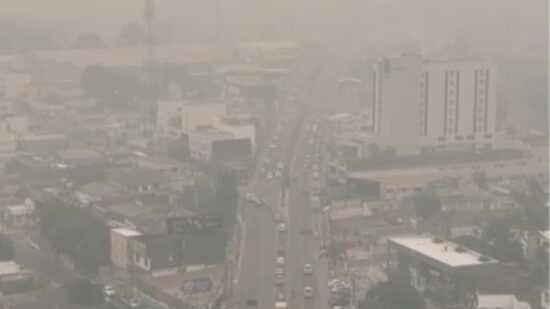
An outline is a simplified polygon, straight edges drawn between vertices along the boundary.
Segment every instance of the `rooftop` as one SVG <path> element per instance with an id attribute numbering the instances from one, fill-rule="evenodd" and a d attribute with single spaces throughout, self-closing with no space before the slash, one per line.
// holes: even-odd
<path id="1" fill-rule="evenodd" d="M 15 274 L 19 273 L 22 269 L 21 266 L 14 261 L 2 261 L 4 262 L 0 262 L 0 276 L 3 276 Z"/>
<path id="2" fill-rule="evenodd" d="M 491 263 L 496 263 L 499 261 L 486 257 L 483 262 L 481 259 L 482 255 L 480 253 L 469 250 L 454 243 L 440 239 L 434 238 L 430 236 L 420 235 L 411 235 L 392 238 L 388 239 L 391 243 L 397 244 L 421 255 L 432 259 L 452 267 L 472 266 Z M 460 251 L 456 249 L 461 248 Z"/>
<path id="3" fill-rule="evenodd" d="M 513 149 L 490 149 L 492 150 L 474 151 L 458 151 L 438 153 L 428 153 L 417 155 L 412 155 L 391 157 L 385 156 L 376 158 L 356 159 L 349 160 L 347 163 L 348 170 L 352 171 L 369 170 L 381 170 L 407 168 L 411 168 L 429 166 L 447 165 L 471 163 L 477 163 L 497 161 L 517 160 L 526 156 L 521 150 Z"/>
<path id="4" fill-rule="evenodd" d="M 118 228 L 111 230 L 126 237 L 132 237 L 141 235 L 141 233 L 135 230 L 124 228 Z"/>
<path id="5" fill-rule="evenodd" d="M 480 309 L 531 309 L 531 306 L 526 302 L 518 301 L 514 295 L 508 294 L 504 294 L 502 295 L 478 295 L 478 303 L 477 308 Z"/>

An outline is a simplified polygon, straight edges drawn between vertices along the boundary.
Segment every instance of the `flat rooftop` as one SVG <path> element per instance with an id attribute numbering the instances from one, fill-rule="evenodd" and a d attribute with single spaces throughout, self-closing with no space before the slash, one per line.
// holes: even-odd
<path id="1" fill-rule="evenodd" d="M 451 242 L 429 236 L 421 235 L 410 235 L 408 236 L 403 236 L 390 238 L 389 241 L 399 245 L 419 254 L 432 259 L 449 266 L 454 267 L 472 266 L 499 262 L 497 260 L 487 257 L 483 261 L 479 259 L 484 255 L 473 251 Z M 460 247 L 461 251 L 455 250 Z"/>
<path id="2" fill-rule="evenodd" d="M 524 158 L 525 154 L 521 150 L 515 149 L 491 149 L 489 150 L 483 150 L 478 152 L 474 151 L 459 151 L 435 153 L 429 153 L 417 155 L 399 156 L 393 157 L 387 156 L 376 158 L 356 159 L 348 160 L 347 165 L 349 171 L 387 170 L 391 169 L 414 168 L 428 166 L 435 166 L 487 162 L 517 160 Z"/>

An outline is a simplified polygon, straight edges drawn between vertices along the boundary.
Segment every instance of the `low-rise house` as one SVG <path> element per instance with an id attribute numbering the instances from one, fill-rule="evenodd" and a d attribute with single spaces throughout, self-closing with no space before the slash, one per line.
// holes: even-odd
<path id="1" fill-rule="evenodd" d="M 529 303 L 518 300 L 515 295 L 510 294 L 494 295 L 486 294 L 477 295 L 477 305 L 474 307 L 477 309 L 531 309 Z"/>
<path id="2" fill-rule="evenodd" d="M 11 226 L 16 227 L 22 227 L 34 224 L 36 222 L 35 207 L 34 203 L 31 199 L 27 198 L 22 204 L 18 205 L 14 205 L 8 206 L 4 212 L 4 223 Z"/>
<path id="3" fill-rule="evenodd" d="M 14 261 L 4 261 L 0 263 L 0 294 L 7 294 L 19 292 L 29 289 L 32 285 L 34 279 L 31 271 L 22 267 Z"/>

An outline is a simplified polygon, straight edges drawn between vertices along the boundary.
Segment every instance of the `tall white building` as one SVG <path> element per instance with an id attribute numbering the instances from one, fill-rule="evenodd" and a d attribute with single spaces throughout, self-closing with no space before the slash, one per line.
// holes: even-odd
<path id="1" fill-rule="evenodd" d="M 420 95 L 421 101 L 419 107 L 421 118 L 420 128 L 423 144 L 430 147 L 436 147 L 452 144 L 473 144 L 480 145 L 493 143 L 496 125 L 496 69 L 490 62 L 482 60 L 460 60 L 458 61 L 428 62 L 424 63 L 420 81 Z"/>
<path id="2" fill-rule="evenodd" d="M 496 70 L 493 64 L 487 61 L 481 60 L 422 61 L 419 56 L 405 55 L 383 59 L 376 63 L 373 72 L 373 84 L 372 125 L 381 142 L 393 146 L 399 155 L 419 152 L 421 148 L 434 149 L 470 145 L 481 145 L 493 144 L 496 118 Z"/>
<path id="3" fill-rule="evenodd" d="M 374 130 L 379 136 L 379 144 L 392 146 L 398 154 L 412 154 L 420 152 L 420 138 L 419 131 L 420 115 L 418 111 L 419 104 L 420 74 L 422 70 L 422 59 L 416 54 L 386 58 L 376 63 L 373 78 L 373 88 L 372 123 Z"/>

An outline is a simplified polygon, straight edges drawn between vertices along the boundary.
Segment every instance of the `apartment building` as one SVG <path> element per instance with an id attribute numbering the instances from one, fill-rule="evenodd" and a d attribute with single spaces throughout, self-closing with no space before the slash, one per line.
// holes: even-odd
<path id="1" fill-rule="evenodd" d="M 496 68 L 490 61 L 475 59 L 465 59 L 438 61 L 426 61 L 415 55 L 402 55 L 385 58 L 375 63 L 372 78 L 372 126 L 385 142 L 395 148 L 398 154 L 418 153 L 422 147 L 435 150 L 473 145 L 479 147 L 493 144 L 496 125 Z"/>

